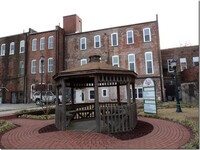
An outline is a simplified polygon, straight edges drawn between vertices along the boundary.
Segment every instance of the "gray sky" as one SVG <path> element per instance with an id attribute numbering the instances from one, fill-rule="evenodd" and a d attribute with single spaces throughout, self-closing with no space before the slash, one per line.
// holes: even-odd
<path id="1" fill-rule="evenodd" d="M 160 41 L 161 48 L 168 48 L 189 45 L 198 45 L 198 0 L 0 0 L 0 16 L 1 20 L 0 25 L 0 37 L 23 33 L 23 31 L 27 32 L 30 27 L 39 32 L 55 29 L 55 26 L 60 24 L 63 28 L 63 16 L 77 14 L 82 19 L 83 27 L 83 31 L 88 31 L 112 27 L 132 24 L 152 21 L 156 20 L 156 14 L 158 14 L 159 21 Z"/>

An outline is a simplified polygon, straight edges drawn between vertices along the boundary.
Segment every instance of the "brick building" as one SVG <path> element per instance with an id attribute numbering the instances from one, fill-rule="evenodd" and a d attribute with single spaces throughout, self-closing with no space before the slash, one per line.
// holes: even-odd
<path id="1" fill-rule="evenodd" d="M 136 82 L 136 89 L 135 96 L 138 100 L 143 98 L 142 91 L 142 87 L 143 81 L 147 78 L 151 78 L 155 81 L 157 96 L 158 99 L 161 100 L 162 94 L 162 86 L 161 57 L 160 52 L 159 37 L 158 20 L 155 21 L 129 25 L 110 28 L 92 31 L 85 32 L 81 32 L 81 20 L 76 14 L 71 16 L 65 16 L 63 22 L 63 26 L 66 33 L 65 35 L 66 67 L 65 69 L 69 69 L 78 67 L 85 64 L 89 61 L 89 56 L 96 55 L 101 56 L 101 61 L 105 62 L 111 65 L 124 68 L 135 71 L 138 75 Z M 76 91 L 77 95 L 75 96 L 78 102 L 87 102 L 92 100 L 93 89 L 77 89 Z M 103 100 L 116 99 L 116 93 L 113 92 L 112 88 L 103 88 L 99 94 Z M 127 95 L 124 95 L 125 91 L 120 94 L 125 98 L 122 100 L 126 100 Z"/>
<path id="2" fill-rule="evenodd" d="M 178 80 L 179 94 L 179 98 L 182 98 L 181 90 L 180 85 L 182 81 L 181 80 L 180 76 L 183 71 L 187 69 L 191 69 L 195 66 L 199 66 L 199 46 L 197 45 L 195 46 L 189 46 L 172 48 L 166 49 L 162 49 L 161 52 L 163 69 L 164 83 L 164 84 L 166 91 L 166 97 L 168 100 L 172 100 L 175 96 L 174 83 L 172 79 L 173 73 L 174 72 L 172 67 L 171 66 L 171 62 L 173 59 L 177 61 L 177 68 Z M 197 74 L 193 73 L 193 77 L 194 76 Z M 184 78 L 183 76 L 182 78 Z"/>
<path id="3" fill-rule="evenodd" d="M 29 33 L 25 33 L 21 34 L 10 36 L 0 38 L 0 89 L 1 87 L 0 96 L 1 102 L 6 103 L 10 102 L 13 103 L 24 103 L 26 78 L 25 79 L 26 74 L 26 70 L 25 66 L 26 62 L 26 54 L 25 56 L 27 49 L 27 34 Z"/>

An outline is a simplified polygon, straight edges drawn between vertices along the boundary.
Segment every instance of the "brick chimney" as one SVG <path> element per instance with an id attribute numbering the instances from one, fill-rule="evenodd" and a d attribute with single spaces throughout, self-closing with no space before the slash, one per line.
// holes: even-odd
<path id="1" fill-rule="evenodd" d="M 64 30 L 67 34 L 72 33 L 77 33 L 82 32 L 82 21 L 80 17 L 75 14 L 74 15 L 66 16 L 63 17 L 63 28 Z"/>

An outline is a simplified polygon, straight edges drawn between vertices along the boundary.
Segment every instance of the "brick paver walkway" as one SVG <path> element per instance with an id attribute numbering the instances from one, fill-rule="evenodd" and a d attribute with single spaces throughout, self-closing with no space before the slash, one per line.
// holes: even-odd
<path id="1" fill-rule="evenodd" d="M 88 148 L 86 149 L 93 148 L 117 148 L 121 149 L 136 148 L 149 148 L 153 149 L 158 148 L 163 148 L 172 149 L 179 148 L 188 142 L 191 138 L 189 130 L 180 124 L 169 121 L 159 119 L 139 117 L 138 119 L 152 124 L 154 128 L 152 132 L 144 136 L 137 138 L 129 140 L 125 140 L 123 141 L 105 134 L 97 133 L 93 132 L 75 131 L 59 131 L 44 133 L 40 133 L 38 132 L 41 128 L 54 123 L 54 120 L 42 121 L 37 120 L 21 119 L 11 119 L 10 121 L 16 124 L 20 125 L 20 126 L 4 134 L 1 139 L 1 143 L 4 148 L 9 149 L 16 149 L 21 148 L 19 149 L 27 148 L 25 149 L 32 148 L 30 149 L 47 148 L 57 149 L 66 148 Z"/>

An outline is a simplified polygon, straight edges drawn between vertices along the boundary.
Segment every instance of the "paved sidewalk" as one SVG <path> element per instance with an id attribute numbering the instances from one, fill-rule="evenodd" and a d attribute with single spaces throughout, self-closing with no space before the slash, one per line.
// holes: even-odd
<path id="1" fill-rule="evenodd" d="M 11 119 L 10 121 L 18 125 L 18 127 L 4 134 L 1 139 L 1 144 L 4 148 L 9 149 L 36 149 L 40 148 L 41 149 L 46 148 L 50 149 L 77 148 L 75 149 L 82 148 L 92 149 L 97 148 L 110 148 L 115 149 L 113 148 L 124 149 L 134 148 L 141 149 L 139 148 L 146 149 L 146 148 L 153 149 L 159 148 L 160 149 L 164 148 L 171 149 L 175 149 L 179 148 L 189 142 L 192 137 L 189 130 L 180 124 L 169 121 L 158 119 L 152 118 L 138 117 L 139 120 L 144 121 L 153 125 L 153 131 L 146 135 L 138 138 L 123 141 L 105 134 L 98 133 L 90 131 L 91 132 L 85 131 L 75 131 L 71 130 L 63 131 L 56 131 L 44 133 L 39 133 L 40 129 L 46 126 L 54 123 L 54 120 L 42 121 L 37 120 L 23 119 L 15 118 L 17 119 Z"/>

